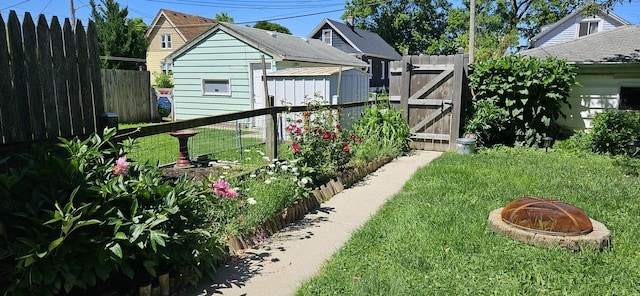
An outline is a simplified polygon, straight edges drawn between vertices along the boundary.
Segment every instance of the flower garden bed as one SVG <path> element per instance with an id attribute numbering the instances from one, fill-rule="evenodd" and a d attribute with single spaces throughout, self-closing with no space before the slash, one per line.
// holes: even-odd
<path id="1" fill-rule="evenodd" d="M 230 236 L 227 243 L 229 255 L 240 254 L 245 250 L 263 241 L 265 237 L 270 236 L 297 220 L 301 218 L 306 214 L 318 208 L 323 203 L 352 185 L 365 176 L 375 171 L 393 159 L 390 157 L 384 157 L 375 160 L 367 164 L 361 165 L 344 172 L 327 182 L 314 189 L 308 197 L 300 198 L 294 202 L 292 206 L 283 209 L 281 214 L 276 215 L 261 225 L 254 228 L 253 234 L 241 236 Z"/>

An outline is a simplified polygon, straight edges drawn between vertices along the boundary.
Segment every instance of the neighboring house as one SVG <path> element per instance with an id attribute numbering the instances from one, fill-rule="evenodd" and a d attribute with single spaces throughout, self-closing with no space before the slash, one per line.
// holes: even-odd
<path id="1" fill-rule="evenodd" d="M 388 91 L 389 85 L 389 62 L 394 61 L 401 60 L 402 56 L 391 46 L 377 34 L 372 32 L 357 28 L 353 26 L 352 18 L 349 18 L 348 23 L 346 24 L 331 20 L 325 18 L 307 37 L 317 39 L 338 49 L 349 54 L 353 55 L 369 64 L 369 72 L 372 76 L 370 82 L 370 87 L 372 91 Z"/>
<path id="2" fill-rule="evenodd" d="M 542 27 L 542 31 L 530 40 L 530 47 L 535 48 L 559 43 L 580 37 L 599 32 L 607 31 L 625 25 L 630 25 L 630 23 L 611 12 L 599 10 L 597 15 L 584 15 L 584 8 L 580 8 L 556 22 Z"/>
<path id="3" fill-rule="evenodd" d="M 212 26 L 216 20 L 169 10 L 165 9 L 161 9 L 158 13 L 149 27 L 146 35 L 150 42 L 148 47 L 146 56 L 147 64 L 147 69 L 151 74 L 151 84 L 155 83 L 154 74 L 161 73 L 169 73 L 172 69 L 172 65 L 164 62 L 164 58 L 175 50 L 180 47 Z"/>
<path id="4" fill-rule="evenodd" d="M 368 81 L 369 75 L 361 70 L 366 70 L 367 63 L 314 39 L 308 39 L 280 33 L 225 23 L 218 23 L 177 50 L 166 58 L 166 62 L 173 64 L 175 108 L 175 119 L 180 120 L 231 112 L 261 108 L 265 106 L 262 59 L 264 56 L 266 72 L 274 74 L 268 90 L 270 95 L 283 93 L 285 90 L 271 89 L 279 85 L 290 89 L 285 92 L 293 97 L 281 97 L 291 103 L 305 97 L 313 97 L 315 93 L 330 101 L 335 93 L 321 87 L 306 87 L 321 75 L 329 79 L 337 72 L 281 72 L 286 69 L 298 68 L 333 67 L 351 75 L 354 68 L 360 77 L 365 79 L 364 90 L 342 91 L 338 102 L 351 101 L 362 101 L 368 99 Z M 288 83 L 276 83 L 277 77 L 285 77 L 289 79 Z M 337 79 L 329 89 L 337 87 L 339 83 Z M 279 73 L 286 76 L 279 76 L 273 73 Z M 279 101 L 274 102 L 279 106 Z"/>
<path id="5" fill-rule="evenodd" d="M 524 51 L 518 54 L 544 59 L 548 57 L 563 59 L 577 66 L 577 80 L 581 85 L 573 88 L 568 100 L 572 107 L 563 110 L 567 117 L 561 124 L 574 129 L 586 129 L 591 128 L 591 121 L 594 115 L 607 109 L 640 110 L 640 26 L 628 25 L 609 30 L 592 34 L 564 42 Z"/>

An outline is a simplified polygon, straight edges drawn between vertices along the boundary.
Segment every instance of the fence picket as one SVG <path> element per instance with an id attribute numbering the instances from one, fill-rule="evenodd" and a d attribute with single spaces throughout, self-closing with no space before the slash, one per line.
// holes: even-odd
<path id="1" fill-rule="evenodd" d="M 14 10 L 9 13 L 9 19 L 7 24 L 8 30 L 9 49 L 11 54 L 11 69 L 13 85 L 15 93 L 16 113 L 15 113 L 17 121 L 14 124 L 20 123 L 20 126 L 16 126 L 16 140 L 21 141 L 31 140 L 31 133 L 32 129 L 31 125 L 29 107 L 26 77 L 25 57 L 23 47 L 21 27 L 17 15 Z"/>
<path id="2" fill-rule="evenodd" d="M 63 137 L 68 137 L 72 135 L 72 130 L 70 113 L 69 108 L 69 99 L 67 95 L 67 91 L 66 78 L 67 72 L 64 52 L 63 35 L 58 18 L 54 16 L 51 22 L 51 43 L 53 67 L 53 84 L 55 88 L 57 107 L 58 105 L 58 119 L 60 127 L 60 135 Z"/>
<path id="3" fill-rule="evenodd" d="M 68 81 L 67 86 L 72 127 L 74 135 L 80 135 L 84 134 L 82 110 L 80 99 L 79 87 L 78 83 L 79 79 L 78 74 L 78 66 L 74 33 L 71 26 L 69 19 L 65 19 L 63 30 L 64 45 L 64 49 L 67 74 L 65 77 Z"/>
<path id="4" fill-rule="evenodd" d="M 42 88 L 42 92 L 45 116 L 46 134 L 46 139 L 56 139 L 59 135 L 59 127 L 56 102 L 55 97 L 55 90 L 53 86 L 53 72 L 51 54 L 50 32 L 45 15 L 40 15 L 38 22 L 37 30 L 38 42 L 37 46 L 38 54 L 38 63 L 39 75 Z"/>
<path id="5" fill-rule="evenodd" d="M 95 116 L 93 112 L 94 104 L 91 92 L 91 84 L 89 67 L 87 43 L 87 38 L 83 27 L 81 21 L 78 20 L 76 24 L 75 35 L 76 38 L 78 74 L 81 79 L 79 80 L 80 86 L 80 96 L 82 107 L 82 111 L 84 122 L 85 133 L 90 134 L 96 132 L 95 119 L 94 121 Z"/>
<path id="6" fill-rule="evenodd" d="M 34 139 L 40 139 L 45 138 L 45 119 L 43 103 L 42 90 L 39 78 L 38 63 L 37 49 L 35 25 L 30 14 L 26 12 L 23 22 L 23 34 L 25 57 L 25 65 L 27 69 L 26 73 L 27 77 L 28 93 L 30 112 L 30 118 L 32 129 Z"/>
<path id="7" fill-rule="evenodd" d="M 94 113 L 96 118 L 98 118 L 105 112 L 102 88 L 103 88 L 101 79 L 100 64 L 97 31 L 94 22 L 89 22 L 87 29 L 88 51 L 89 69 L 92 88 L 92 94 L 94 105 Z M 95 121 L 97 127 L 100 125 Z M 96 130 L 99 132 L 98 127 Z"/>
<path id="8" fill-rule="evenodd" d="M 0 14 L 0 89 L 4 92 L 4 96 L 0 97 L 0 142 L 4 143 L 12 141 L 16 138 L 16 127 L 15 122 L 17 122 L 15 99 L 11 82 L 12 78 L 11 76 L 6 28 L 4 20 Z"/>

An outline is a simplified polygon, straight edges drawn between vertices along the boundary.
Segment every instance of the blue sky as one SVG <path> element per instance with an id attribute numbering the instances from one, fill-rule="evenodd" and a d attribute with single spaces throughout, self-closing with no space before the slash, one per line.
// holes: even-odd
<path id="1" fill-rule="evenodd" d="M 344 8 L 345 0 L 308 0 L 304 1 L 296 0 L 200 0 L 119 0 L 121 7 L 128 6 L 130 17 L 142 17 L 145 23 L 150 24 L 158 11 L 162 8 L 213 18 L 217 13 L 224 12 L 234 18 L 235 22 L 251 25 L 258 20 L 270 19 L 290 29 L 295 36 L 306 36 L 325 18 L 339 20 Z M 65 18 L 70 16 L 69 0 L 0 0 L 0 12 L 5 20 L 10 10 L 15 10 L 21 20 L 25 12 L 30 12 L 34 17 L 40 14 L 45 14 L 49 20 L 53 16 Z M 640 26 L 640 0 L 633 0 L 630 4 L 625 0 L 624 4 L 615 5 L 613 12 L 632 23 Z M 76 18 L 82 20 L 85 25 L 90 14 L 89 0 L 73 0 L 76 8 Z M 454 5 L 459 5 L 460 1 L 453 0 Z"/>

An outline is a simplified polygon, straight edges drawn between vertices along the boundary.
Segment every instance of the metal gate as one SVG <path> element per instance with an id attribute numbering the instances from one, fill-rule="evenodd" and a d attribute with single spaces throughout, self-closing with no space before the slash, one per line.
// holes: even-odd
<path id="1" fill-rule="evenodd" d="M 456 150 L 456 139 L 460 136 L 462 111 L 467 97 L 469 93 L 467 80 L 468 68 L 468 55 L 462 54 L 449 56 L 429 56 L 425 55 L 413 56 L 404 55 L 403 60 L 391 63 L 390 100 L 395 107 L 402 111 L 410 127 L 414 149 L 444 151 Z"/>

